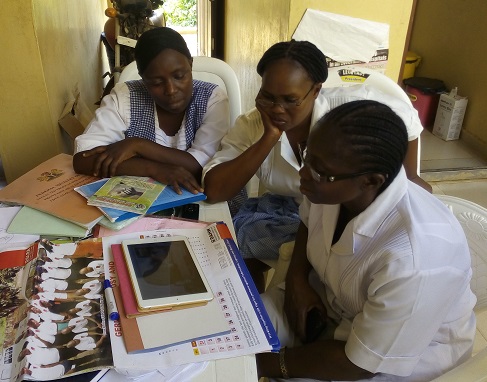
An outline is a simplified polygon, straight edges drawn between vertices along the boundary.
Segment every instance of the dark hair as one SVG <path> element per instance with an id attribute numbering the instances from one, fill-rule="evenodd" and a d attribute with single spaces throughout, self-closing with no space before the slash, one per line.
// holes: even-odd
<path id="1" fill-rule="evenodd" d="M 321 83 L 325 82 L 328 76 L 328 71 L 326 61 L 326 57 L 313 43 L 306 41 L 298 41 L 292 40 L 290 41 L 277 43 L 270 47 L 262 56 L 257 66 L 257 73 L 261 76 L 263 75 L 268 64 L 274 61 L 285 58 L 293 60 L 299 63 L 307 72 L 312 80 L 316 83 Z"/>
<path id="2" fill-rule="evenodd" d="M 371 171 L 387 175 L 387 179 L 382 187 L 382 191 L 392 182 L 402 167 L 408 146 L 408 137 L 406 127 L 402 119 L 388 106 L 372 100 L 360 100 L 346 103 L 333 109 L 320 119 L 315 127 L 314 131 L 325 125 L 333 125 L 338 133 L 346 138 L 347 148 L 352 155 L 357 158 L 361 164 L 357 172 Z"/>
<path id="3" fill-rule="evenodd" d="M 143 74 L 149 64 L 159 53 L 165 49 L 172 49 L 177 51 L 191 60 L 192 57 L 188 47 L 183 37 L 176 31 L 167 27 L 158 27 L 147 31 L 142 34 L 137 41 L 135 48 L 135 58 L 139 74 Z"/>

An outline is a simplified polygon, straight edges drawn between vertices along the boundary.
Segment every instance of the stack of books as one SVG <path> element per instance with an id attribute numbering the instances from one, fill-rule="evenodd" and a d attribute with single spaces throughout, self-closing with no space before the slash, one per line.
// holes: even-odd
<path id="1" fill-rule="evenodd" d="M 176 193 L 170 186 L 165 186 L 148 178 L 120 177 L 104 179 L 78 174 L 73 169 L 71 155 L 59 154 L 36 167 L 0 190 L 0 201 L 6 204 L 23 206 L 6 231 L 13 234 L 34 234 L 47 236 L 80 237 L 87 237 L 95 225 L 100 224 L 114 230 L 118 230 L 138 219 L 139 217 L 169 208 L 207 199 L 203 193 L 193 194 L 183 189 L 181 195 Z M 115 188 L 113 192 L 119 191 L 119 202 L 123 196 L 125 207 L 120 204 L 95 204 L 97 199 L 108 199 L 110 191 L 106 191 L 104 196 L 96 194 L 105 186 Z M 150 185 L 151 189 L 144 192 L 145 196 L 139 197 L 137 190 L 142 185 Z M 121 185 L 122 180 L 131 184 L 135 191 L 125 184 Z M 124 208 L 131 203 L 132 209 Z"/>

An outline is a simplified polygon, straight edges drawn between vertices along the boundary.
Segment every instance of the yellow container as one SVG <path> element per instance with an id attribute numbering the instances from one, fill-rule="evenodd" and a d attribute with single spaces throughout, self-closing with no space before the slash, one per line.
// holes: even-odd
<path id="1" fill-rule="evenodd" d="M 421 61 L 421 57 L 417 54 L 413 52 L 409 51 L 406 56 L 406 58 L 403 73 L 403 79 L 414 77 L 415 73 L 415 70 L 419 65 Z"/>

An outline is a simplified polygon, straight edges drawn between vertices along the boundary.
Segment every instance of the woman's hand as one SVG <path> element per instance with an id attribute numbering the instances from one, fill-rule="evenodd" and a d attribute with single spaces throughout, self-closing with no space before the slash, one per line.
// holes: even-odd
<path id="1" fill-rule="evenodd" d="M 257 109 L 260 113 L 261 117 L 264 127 L 264 134 L 268 134 L 277 137 L 277 139 L 282 135 L 283 131 L 279 129 L 279 127 L 273 124 L 272 121 L 264 107 L 263 107 L 256 102 L 256 107 Z"/>
<path id="2" fill-rule="evenodd" d="M 183 167 L 174 165 L 167 164 L 153 163 L 154 171 L 152 171 L 151 177 L 156 180 L 164 184 L 171 185 L 178 194 L 182 194 L 181 187 L 182 186 L 190 192 L 195 194 L 199 192 L 203 192 L 203 188 L 201 187 L 199 183 L 191 173 Z"/>
<path id="3" fill-rule="evenodd" d="M 308 313 L 311 309 L 316 308 L 320 311 L 323 318 L 327 317 L 326 309 L 323 304 L 320 297 L 317 293 L 311 286 L 307 280 L 301 279 L 287 279 L 286 284 L 284 310 L 288 320 L 290 327 L 303 343 L 306 343 L 306 321 Z"/>
<path id="4" fill-rule="evenodd" d="M 119 165 L 126 160 L 139 155 L 137 149 L 141 138 L 127 138 L 125 139 L 106 146 L 100 146 L 90 150 L 83 152 L 83 157 L 96 156 L 93 165 L 93 175 L 105 178 L 114 176 Z"/>

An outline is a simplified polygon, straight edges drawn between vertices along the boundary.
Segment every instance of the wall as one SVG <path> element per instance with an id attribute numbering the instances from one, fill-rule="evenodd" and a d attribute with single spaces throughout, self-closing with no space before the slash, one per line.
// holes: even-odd
<path id="1" fill-rule="evenodd" d="M 106 7 L 106 0 L 85 0 L 81 1 L 51 0 L 2 0 L 0 45 L 2 49 L 2 70 L 0 74 L 2 89 L 0 96 L 0 154 L 7 181 L 10 182 L 48 158 L 60 152 L 67 151 L 68 144 L 57 122 L 64 106 L 72 96 L 74 89 L 78 88 L 81 93 L 80 104 L 81 120 L 85 121 L 90 119 L 96 107 L 94 103 L 98 100 L 102 91 L 103 83 L 101 76 L 105 69 L 99 38 L 106 18 L 103 12 Z"/>
<path id="2" fill-rule="evenodd" d="M 487 102 L 487 77 L 486 72 L 487 52 L 485 40 L 487 33 L 486 17 L 487 13 L 487 2 L 483 0 L 430 0 L 418 2 L 414 19 L 410 45 L 410 49 L 422 56 L 422 62 L 415 72 L 415 76 L 435 78 L 443 80 L 448 88 L 457 86 L 459 94 L 469 98 L 461 139 L 487 155 L 487 127 L 485 106 Z"/>
<path id="3" fill-rule="evenodd" d="M 260 79 L 255 70 L 258 61 L 266 49 L 276 42 L 290 39 L 306 9 L 311 8 L 390 24 L 390 56 L 386 75 L 397 81 L 400 73 L 409 23 L 414 1 L 410 0 L 392 0 L 385 2 L 381 0 L 369 0 L 365 2 L 358 0 L 266 0 L 264 7 L 261 1 L 255 0 L 238 1 L 230 0 L 226 2 L 226 10 L 225 59 L 235 70 L 239 79 L 242 92 L 242 108 L 246 111 L 254 106 L 254 100 L 260 86 Z"/>
<path id="4" fill-rule="evenodd" d="M 289 0 L 265 0 L 265 7 L 261 0 L 247 0 L 243 1 L 229 0 L 225 4 L 225 23 L 226 27 L 225 36 L 225 61 L 236 71 L 242 94 L 242 110 L 246 112 L 255 106 L 255 98 L 260 88 L 260 78 L 256 71 L 257 64 L 265 50 L 278 41 L 284 41 L 288 39 Z"/>

